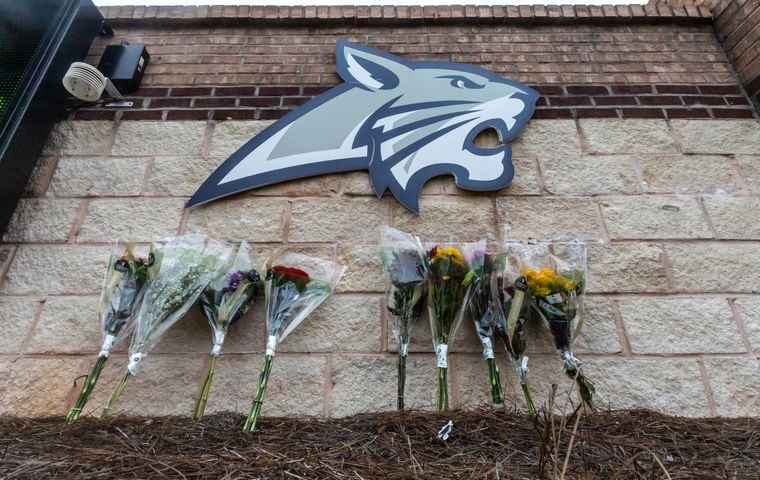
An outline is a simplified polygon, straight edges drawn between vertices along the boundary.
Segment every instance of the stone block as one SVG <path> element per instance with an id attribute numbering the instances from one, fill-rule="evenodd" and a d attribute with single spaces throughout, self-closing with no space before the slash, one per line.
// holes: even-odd
<path id="1" fill-rule="evenodd" d="M 716 193 L 737 192 L 741 187 L 732 160 L 728 157 L 704 155 L 658 155 L 656 156 L 639 156 L 638 161 L 642 170 L 642 175 L 646 185 L 646 191 L 650 193 L 675 193 L 679 194 L 698 193 Z"/>
<path id="2" fill-rule="evenodd" d="M 505 197 L 497 199 L 497 212 L 501 224 L 509 226 L 507 233 L 508 238 L 518 240 L 532 239 L 553 240 L 572 240 L 576 239 L 592 241 L 601 239 L 598 209 L 595 201 L 589 199 L 571 198 L 554 198 Z"/>
<path id="3" fill-rule="evenodd" d="M 278 242 L 282 240 L 287 204 L 286 200 L 258 198 L 247 196 L 236 196 L 231 198 L 190 209 L 188 216 L 187 227 L 187 232 L 200 232 L 214 238 L 229 240 L 246 240 L 250 242 Z"/>
<path id="4" fill-rule="evenodd" d="M 83 353 L 95 356 L 100 351 L 101 341 L 100 319 L 98 313 L 99 296 L 85 296 L 83 297 L 48 297 L 44 303 L 42 314 L 36 325 L 26 349 L 28 353 Z M 125 343 L 129 342 L 128 338 Z"/>
<path id="5" fill-rule="evenodd" d="M 65 294 L 98 294 L 101 288 L 105 271 L 105 265 L 110 253 L 110 248 L 106 246 L 85 246 L 63 245 L 58 246 L 42 245 L 25 245 L 18 248 L 6 278 L 0 289 L 1 293 L 10 294 L 60 295 Z"/>
<path id="6" fill-rule="evenodd" d="M 671 125 L 684 153 L 719 154 L 757 154 L 760 150 L 760 123 L 756 120 L 672 120 Z"/>
<path id="7" fill-rule="evenodd" d="M 379 227 L 389 222 L 389 201 L 380 201 L 374 198 L 343 198 L 331 199 L 311 199 L 297 200 L 293 202 L 288 240 L 292 242 L 332 242 L 346 240 L 371 243 L 377 241 L 379 234 Z"/>
<path id="8" fill-rule="evenodd" d="M 0 361 L 0 375 L 3 379 L 3 387 L 0 391 L 0 415 L 15 415 L 23 417 L 39 417 L 65 414 L 67 396 L 72 389 L 74 380 L 80 373 L 81 359 L 75 358 L 21 358 L 14 361 Z"/>
<path id="9" fill-rule="evenodd" d="M 760 417 L 760 397 L 758 393 L 757 380 L 760 376 L 760 357 L 727 358 L 722 357 L 706 358 L 704 362 L 715 402 L 718 415 L 725 417 Z"/>
<path id="10" fill-rule="evenodd" d="M 64 197 L 136 196 L 140 195 L 149 159 L 141 158 L 76 158 L 66 157 L 59 160 L 50 187 L 51 192 L 57 196 Z"/>
<path id="11" fill-rule="evenodd" d="M 23 192 L 23 197 L 41 197 L 45 196 L 49 186 L 53 172 L 57 167 L 58 160 L 56 157 L 42 156 L 38 160 Z"/>
<path id="12" fill-rule="evenodd" d="M 693 244 L 667 244 L 665 249 L 671 266 L 676 290 L 682 292 L 745 292 L 760 293 L 760 272 L 757 261 L 760 256 L 760 245 L 748 243 L 728 243 L 709 242 Z"/>
<path id="13" fill-rule="evenodd" d="M 579 155 L 564 157 L 549 157 L 539 159 L 540 166 L 546 190 L 552 194 L 561 195 L 632 194 L 641 193 L 641 187 L 634 168 L 630 158 L 625 156 L 596 156 Z"/>
<path id="14" fill-rule="evenodd" d="M 426 196 L 420 198 L 420 214 L 414 213 L 400 205 L 395 205 L 393 211 L 394 227 L 408 233 L 421 236 L 422 240 L 430 242 L 447 241 L 477 241 L 486 234 L 494 232 L 494 212 L 492 199 L 483 197 L 467 196 Z"/>
<path id="15" fill-rule="evenodd" d="M 331 403 L 330 416 L 342 417 L 364 412 L 393 411 L 397 406 L 397 355 L 338 355 L 333 358 Z M 410 355 L 407 360 L 407 374 L 405 388 L 405 403 L 407 408 L 430 410 L 434 405 L 436 377 L 435 357 Z"/>
<path id="16" fill-rule="evenodd" d="M 43 150 L 43 155 L 105 155 L 112 139 L 114 123 L 110 121 L 63 121 L 56 124 L 51 133 Z"/>
<path id="17" fill-rule="evenodd" d="M 201 372 L 204 360 L 200 355 L 188 356 L 168 356 L 147 354 L 141 362 L 141 368 L 136 376 L 131 376 L 121 397 L 109 413 L 109 417 L 129 415 L 134 416 L 152 416 L 175 415 L 189 416 L 192 412 L 195 399 L 201 381 L 206 372 Z M 98 385 L 85 409 L 85 413 L 99 415 L 113 389 L 126 372 L 128 361 L 125 356 L 112 355 L 103 370 Z"/>
<path id="18" fill-rule="evenodd" d="M 207 125 L 205 121 L 178 121 L 174 122 L 154 121 L 122 121 L 119 126 L 111 152 L 113 156 L 124 156 L 128 157 L 143 156 L 191 156 L 200 154 L 203 143 Z"/>
<path id="19" fill-rule="evenodd" d="M 262 408 L 260 425 L 265 429 L 267 417 L 290 416 L 322 416 L 324 412 L 326 362 L 324 356 L 302 355 L 284 355 L 280 354 L 275 356 Z M 264 358 L 263 354 L 241 356 L 237 355 L 223 356 L 218 363 L 214 381 L 212 385 L 206 410 L 207 414 L 230 411 L 247 415 L 250 411 L 258 383 L 260 371 Z M 194 386 L 199 389 L 199 384 Z"/>
<path id="20" fill-rule="evenodd" d="M 748 339 L 753 351 L 760 351 L 760 297 L 740 297 L 735 300 L 734 303 L 744 324 Z"/>
<path id="21" fill-rule="evenodd" d="M 711 238 L 712 236 L 701 209 L 696 199 L 683 196 L 637 196 L 633 197 L 614 197 L 605 199 L 600 202 L 601 209 L 610 237 L 614 239 L 669 239 L 692 238 Z"/>
<path id="22" fill-rule="evenodd" d="M 30 330 L 38 311 L 41 303 L 37 300 L 26 298 L 0 297 L 0 318 L 2 319 L 3 333 L 0 337 L 0 353 L 9 353 L 20 352 L 22 349 L 22 345 Z"/>
<path id="23" fill-rule="evenodd" d="M 716 196 L 712 197 L 705 197 L 703 201 L 708 215 L 719 239 L 746 240 L 760 240 L 760 223 L 749 219 L 757 218 L 760 211 L 760 198 L 752 197 L 737 197 Z"/>
<path id="24" fill-rule="evenodd" d="M 335 295 L 329 297 L 313 312 L 283 341 L 278 350 L 284 352 L 379 352 L 381 341 L 381 315 L 380 300 L 379 296 Z"/>
<path id="25" fill-rule="evenodd" d="M 536 157 L 540 158 L 579 155 L 581 151 L 580 140 L 575 122 L 571 120 L 532 120 L 515 140 L 510 143 L 515 157 Z"/>
<path id="26" fill-rule="evenodd" d="M 337 287 L 337 292 L 384 292 L 386 288 L 379 245 L 374 245 L 347 243 L 341 243 L 338 248 L 338 262 L 348 267 Z"/>
<path id="27" fill-rule="evenodd" d="M 743 156 L 736 156 L 740 166 L 740 172 L 743 179 L 748 187 L 750 192 L 757 194 L 760 194 L 760 156 Z"/>
<path id="28" fill-rule="evenodd" d="M 51 199 L 27 199 L 21 198 L 19 202 L 6 232 L 3 236 L 3 240 L 10 242 L 62 242 L 67 240 L 68 234 L 75 219 L 80 202 L 75 200 Z"/>
<path id="29" fill-rule="evenodd" d="M 654 244 L 636 243 L 613 243 L 609 244 L 588 244 L 588 259 L 589 269 L 587 291 L 594 292 L 661 292 L 669 290 L 665 266 L 664 253 L 662 247 Z"/>
<path id="30" fill-rule="evenodd" d="M 706 394 L 697 361 L 692 359 L 648 358 L 588 358 L 584 364 L 584 373 L 596 384 L 596 404 L 603 408 L 649 408 L 666 414 L 690 417 L 705 417 L 710 413 Z"/>
<path id="31" fill-rule="evenodd" d="M 227 157 L 236 151 L 255 136 L 274 122 L 270 121 L 224 121 L 216 124 L 213 129 L 211 137 L 211 142 L 209 150 L 209 155 L 223 157 Z"/>
<path id="32" fill-rule="evenodd" d="M 145 189 L 145 196 L 180 196 L 187 197 L 192 196 L 209 176 L 223 161 L 223 157 L 206 157 L 195 156 L 191 157 L 159 157 L 155 158 Z"/>
<path id="33" fill-rule="evenodd" d="M 728 302 L 724 299 L 708 298 L 660 298 L 656 299 L 619 299 L 619 307 L 633 353 L 656 354 L 703 353 L 721 353 L 744 352 L 745 348 Z"/>
<path id="34" fill-rule="evenodd" d="M 110 199 L 91 201 L 85 219 L 76 236 L 78 242 L 108 242 L 123 239 L 134 242 L 145 242 L 158 239 L 162 237 L 176 235 L 185 203 L 185 199 Z"/>
<path id="35" fill-rule="evenodd" d="M 585 142 L 585 152 L 595 154 L 657 153 L 676 153 L 676 147 L 666 121 L 654 119 L 580 119 L 580 126 Z"/>

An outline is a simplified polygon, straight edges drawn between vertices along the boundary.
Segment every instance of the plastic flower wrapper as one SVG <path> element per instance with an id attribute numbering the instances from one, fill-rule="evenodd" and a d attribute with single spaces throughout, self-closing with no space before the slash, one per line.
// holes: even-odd
<path id="1" fill-rule="evenodd" d="M 79 418 L 99 378 L 101 372 L 110 354 L 111 349 L 131 332 L 133 325 L 134 313 L 142 298 L 150 278 L 155 275 L 153 245 L 145 258 L 136 256 L 134 244 L 115 244 L 108 261 L 98 309 L 102 336 L 102 346 L 96 361 L 85 380 L 80 393 L 74 405 L 67 415 L 66 421 L 71 424 Z"/>
<path id="2" fill-rule="evenodd" d="M 278 344 L 302 323 L 304 319 L 326 299 L 333 291 L 346 268 L 334 262 L 289 252 L 276 252 L 267 261 L 264 269 L 266 273 L 264 285 L 267 338 L 265 357 L 251 411 L 244 425 L 243 431 L 254 431 L 259 416 L 272 367 L 273 360 Z"/>
<path id="3" fill-rule="evenodd" d="M 502 271 L 498 281 L 498 305 L 501 309 L 496 330 L 503 343 L 510 358 L 516 365 L 517 374 L 529 414 L 536 415 L 538 412 L 533 401 L 528 382 L 528 357 L 525 353 L 527 344 L 527 329 L 526 325 L 530 316 L 531 297 L 527 293 L 528 288 L 524 272 L 525 260 L 532 264 L 531 258 L 539 260 L 546 258 L 547 251 L 545 246 L 537 246 L 508 241 L 504 243 L 505 260 Z"/>
<path id="4" fill-rule="evenodd" d="M 585 245 L 580 243 L 571 243 L 557 246 L 561 248 L 561 253 L 549 256 L 554 266 L 538 269 L 526 268 L 525 273 L 529 293 L 533 298 L 532 307 L 541 320 L 544 327 L 551 332 L 556 346 L 563 358 L 565 374 L 577 383 L 583 401 L 589 406 L 593 407 L 594 384 L 583 374 L 581 362 L 573 355 L 571 347 L 583 327 L 583 297 L 587 278 Z"/>
<path id="5" fill-rule="evenodd" d="M 468 291 L 474 275 L 458 247 L 450 246 L 433 246 L 426 254 L 428 262 L 428 294 L 427 305 L 438 369 L 438 379 L 436 397 L 436 410 L 441 411 L 448 410 L 448 393 L 447 370 L 448 348 L 461 324 L 464 313 Z"/>
<path id="6" fill-rule="evenodd" d="M 244 316 L 259 288 L 261 280 L 257 271 L 252 267 L 249 255 L 250 249 L 247 242 L 242 242 L 231 266 L 225 270 L 204 289 L 199 299 L 200 307 L 211 328 L 213 344 L 208 372 L 203 382 L 194 407 L 192 418 L 196 421 L 203 416 L 215 370 L 217 358 L 221 353 L 222 347 L 230 326 Z"/>
<path id="7" fill-rule="evenodd" d="M 496 406 L 503 406 L 504 398 L 498 368 L 494 355 L 493 338 L 495 329 L 499 323 L 499 317 L 502 311 L 498 306 L 497 279 L 504 261 L 504 256 L 496 252 L 493 245 L 488 246 L 484 239 L 483 242 L 464 244 L 465 257 L 468 261 L 473 277 L 468 297 L 467 303 L 470 315 L 474 322 L 475 328 L 483 346 L 483 355 L 488 365 L 492 404 Z"/>
<path id="8" fill-rule="evenodd" d="M 127 371 L 110 396 L 101 414 L 101 420 L 107 415 L 122 393 L 130 377 L 138 373 L 142 359 L 168 329 L 184 316 L 210 282 L 222 273 L 232 252 L 231 246 L 208 240 L 200 235 L 186 235 L 171 238 L 156 252 L 155 257 L 158 264 L 158 272 L 146 289 L 143 301 L 136 315 L 134 332 L 130 343 Z"/>
<path id="9" fill-rule="evenodd" d="M 425 302 L 426 263 L 424 249 L 418 237 L 414 237 L 401 231 L 385 226 L 381 235 L 381 254 L 386 280 L 388 300 L 388 308 L 393 324 L 393 333 L 399 344 L 398 371 L 398 410 L 404 410 L 404 398 L 406 370 L 410 332 L 418 320 Z"/>

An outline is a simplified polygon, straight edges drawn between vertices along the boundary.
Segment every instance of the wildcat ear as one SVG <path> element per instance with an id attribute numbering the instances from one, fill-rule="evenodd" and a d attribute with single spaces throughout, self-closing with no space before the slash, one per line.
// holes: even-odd
<path id="1" fill-rule="evenodd" d="M 369 90 L 389 90 L 398 86 L 403 75 L 410 70 L 405 61 L 398 57 L 364 46 L 353 44 L 340 38 L 336 45 L 336 58 L 337 62 L 336 71 L 347 83 L 358 83 L 362 87 Z"/>

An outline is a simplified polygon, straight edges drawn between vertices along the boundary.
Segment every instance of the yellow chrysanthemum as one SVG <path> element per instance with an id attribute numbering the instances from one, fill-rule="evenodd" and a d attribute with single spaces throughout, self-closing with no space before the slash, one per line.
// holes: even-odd
<path id="1" fill-rule="evenodd" d="M 463 256 L 461 252 L 457 248 L 451 247 L 438 248 L 435 255 L 435 259 L 439 260 L 443 260 L 447 258 L 457 264 L 463 264 Z"/>

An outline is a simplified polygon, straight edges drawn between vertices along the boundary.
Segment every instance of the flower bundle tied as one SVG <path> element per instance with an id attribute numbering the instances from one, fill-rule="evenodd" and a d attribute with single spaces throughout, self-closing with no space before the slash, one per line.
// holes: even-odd
<path id="1" fill-rule="evenodd" d="M 418 238 L 386 226 L 382 233 L 381 255 L 386 279 L 388 303 L 387 307 L 393 323 L 393 333 L 399 345 L 398 370 L 398 385 L 397 406 L 398 410 L 404 410 L 404 396 L 406 372 L 406 360 L 408 353 L 410 331 L 417 322 L 421 313 L 424 303 L 425 283 L 427 274 L 424 250 Z"/>
<path id="2" fill-rule="evenodd" d="M 123 246 L 116 244 L 108 260 L 105 279 L 101 294 L 98 310 L 102 337 L 102 346 L 96 361 L 85 380 L 80 393 L 74 405 L 67 415 L 66 421 L 71 424 L 79 418 L 97 382 L 113 346 L 125 338 L 131 331 L 133 326 L 134 312 L 142 299 L 147 284 L 154 273 L 154 253 L 150 252 L 147 259 L 134 256 L 134 245 L 130 244 Z"/>
<path id="3" fill-rule="evenodd" d="M 487 248 L 484 240 L 476 244 L 466 244 L 465 251 L 473 276 L 467 303 L 477 333 L 483 346 L 483 354 L 488 366 L 491 391 L 491 398 L 493 406 L 502 406 L 504 402 L 504 397 L 500 380 L 498 366 L 494 356 L 493 335 L 500 322 L 499 318 L 501 311 L 497 303 L 497 276 L 505 256 L 494 253 L 494 248 Z"/>
<path id="4" fill-rule="evenodd" d="M 473 275 L 460 250 L 453 246 L 434 246 L 427 252 L 428 266 L 428 298 L 427 305 L 438 369 L 437 381 L 436 407 L 438 411 L 444 411 L 449 409 L 448 394 L 447 370 L 448 364 L 448 347 L 452 341 L 461 323 L 466 305 L 465 301 Z"/>
<path id="5" fill-rule="evenodd" d="M 498 280 L 498 305 L 502 313 L 498 318 L 496 330 L 500 337 L 510 358 L 516 365 L 517 376 L 521 386 L 527 410 L 532 415 L 536 415 L 538 412 L 533 401 L 528 382 L 528 357 L 525 353 L 527 344 L 527 325 L 530 314 L 530 299 L 527 293 L 528 287 L 523 271 L 523 263 L 522 258 L 524 254 L 519 244 L 508 241 L 505 245 L 505 261 L 502 272 Z"/>
<path id="6" fill-rule="evenodd" d="M 199 300 L 201 310 L 206 318 L 212 331 L 213 347 L 210 356 L 210 365 L 196 400 L 192 416 L 193 420 L 199 420 L 204 414 L 212 381 L 215 371 L 217 359 L 221 353 L 222 346 L 228 333 L 229 327 L 244 316 L 258 290 L 261 279 L 257 271 L 252 267 L 249 255 L 249 247 L 247 242 L 242 242 L 232 265 L 208 285 L 203 291 Z"/>
<path id="7" fill-rule="evenodd" d="M 549 256 L 554 266 L 535 270 L 527 267 L 525 274 L 529 292 L 533 299 L 532 306 L 545 328 L 552 334 L 555 344 L 563 359 L 565 374 L 577 383 L 583 402 L 592 408 L 595 389 L 594 384 L 583 374 L 581 362 L 573 355 L 571 345 L 580 333 L 583 325 L 582 309 L 586 280 L 586 245 L 575 243 L 560 245 L 561 253 Z"/>
<path id="8" fill-rule="evenodd" d="M 267 260 L 265 267 L 267 273 L 264 284 L 267 337 L 265 357 L 250 413 L 243 427 L 243 431 L 251 431 L 255 429 L 270 375 L 274 356 L 278 345 L 289 334 L 315 309 L 331 294 L 346 268 L 336 263 L 290 252 L 286 252 L 282 254 L 276 253 Z"/>
<path id="9" fill-rule="evenodd" d="M 206 286 L 223 271 L 231 252 L 230 247 L 211 241 L 206 241 L 202 235 L 186 235 L 173 238 L 159 248 L 155 255 L 158 271 L 155 277 L 147 287 L 143 301 L 136 316 L 135 327 L 129 350 L 129 361 L 126 372 L 108 399 L 100 418 L 103 419 L 113 407 L 121 395 L 130 377 L 138 373 L 143 358 L 167 330 L 183 316 L 196 301 Z"/>

